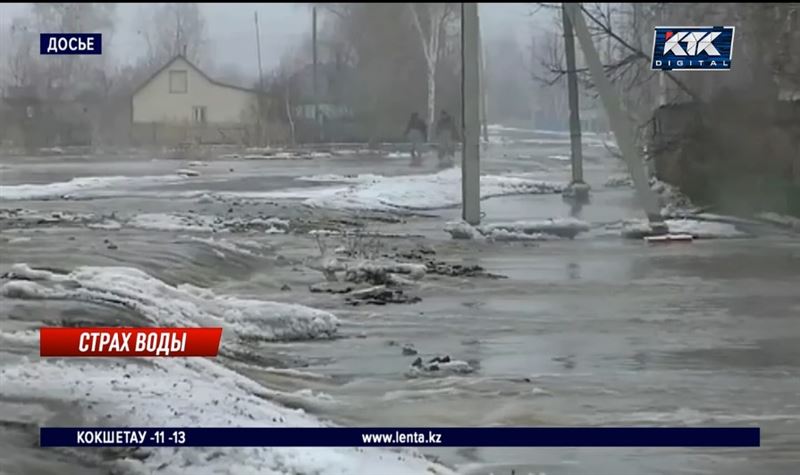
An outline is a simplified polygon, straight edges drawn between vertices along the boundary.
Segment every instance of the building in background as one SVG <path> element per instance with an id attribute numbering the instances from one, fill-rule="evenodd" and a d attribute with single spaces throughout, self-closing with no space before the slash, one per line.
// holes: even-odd
<path id="1" fill-rule="evenodd" d="M 135 90 L 131 98 L 132 142 L 137 145 L 224 144 L 262 145 L 285 141 L 285 128 L 276 122 L 269 122 L 262 112 L 267 109 L 265 102 L 269 98 L 255 90 L 227 84 L 214 80 L 182 55 L 178 55 L 169 61 Z"/>

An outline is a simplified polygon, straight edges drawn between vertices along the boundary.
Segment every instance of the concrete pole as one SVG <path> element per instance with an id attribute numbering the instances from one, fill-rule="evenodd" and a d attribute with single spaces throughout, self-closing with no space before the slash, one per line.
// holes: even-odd
<path id="1" fill-rule="evenodd" d="M 605 73 L 584 18 L 581 12 L 581 5 L 577 3 L 565 3 L 564 8 L 570 18 L 592 77 L 593 82 L 599 93 L 621 152 L 634 182 L 637 196 L 645 211 L 653 229 L 658 232 L 666 232 L 657 198 L 649 186 L 649 179 L 647 175 L 636 143 L 632 125 L 628 121 L 622 110 L 621 103 Z"/>
<path id="2" fill-rule="evenodd" d="M 480 78 L 479 55 L 479 23 L 477 3 L 462 3 L 461 7 L 462 99 L 462 135 L 463 139 L 462 160 L 462 219 L 470 224 L 477 226 L 480 222 Z"/>
<path id="3" fill-rule="evenodd" d="M 317 8 L 315 5 L 312 9 L 312 60 L 313 84 L 314 106 L 314 118 L 315 124 L 319 129 L 320 125 L 319 100 L 318 85 L 318 67 L 317 44 Z M 321 129 L 319 133 L 321 139 L 322 134 Z"/>
<path id="4" fill-rule="evenodd" d="M 588 195 L 588 190 L 584 185 L 582 161 L 581 126 L 580 120 L 578 87 L 576 65 L 575 48 L 573 28 L 565 9 L 566 5 L 562 3 L 562 16 L 567 74 L 568 94 L 571 153 L 572 181 L 570 186 L 576 192 L 581 189 L 580 195 Z"/>
<path id="5" fill-rule="evenodd" d="M 478 53 L 480 77 L 479 78 L 481 93 L 480 112 L 483 141 L 488 144 L 488 121 L 487 96 L 488 94 L 486 76 L 486 62 L 485 47 L 483 41 L 483 37 L 479 28 L 478 34 L 478 38 L 479 49 Z"/>

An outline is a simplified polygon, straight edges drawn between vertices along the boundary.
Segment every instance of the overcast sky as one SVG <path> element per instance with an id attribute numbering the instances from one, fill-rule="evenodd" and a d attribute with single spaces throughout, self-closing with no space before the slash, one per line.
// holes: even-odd
<path id="1" fill-rule="evenodd" d="M 199 4 L 205 16 L 210 38 L 211 55 L 216 69 L 231 65 L 246 75 L 254 78 L 257 74 L 256 51 L 253 12 L 258 11 L 260 28 L 264 69 L 268 71 L 275 67 L 286 50 L 298 45 L 311 26 L 311 14 L 307 3 L 286 3 L 240 4 L 234 3 L 204 3 Z M 528 14 L 531 8 L 529 4 L 480 4 L 481 22 L 486 42 L 499 35 L 513 35 L 523 44 L 527 45 L 532 26 L 532 19 Z M 117 18 L 113 48 L 103 52 L 112 55 L 116 63 L 132 63 L 143 49 L 144 41 L 137 33 L 141 10 L 151 8 L 150 4 L 122 3 L 117 5 Z M 18 3 L 0 4 L 0 23 L 9 23 L 13 17 L 27 13 L 28 4 Z"/>

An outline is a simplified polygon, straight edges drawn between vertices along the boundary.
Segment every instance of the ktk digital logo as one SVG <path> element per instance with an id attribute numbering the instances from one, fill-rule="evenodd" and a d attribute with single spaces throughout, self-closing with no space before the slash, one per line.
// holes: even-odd
<path id="1" fill-rule="evenodd" d="M 735 26 L 710 26 L 708 27 L 655 27 L 652 63 L 652 69 L 656 70 L 693 71 L 713 71 L 730 70 L 732 57 Z"/>

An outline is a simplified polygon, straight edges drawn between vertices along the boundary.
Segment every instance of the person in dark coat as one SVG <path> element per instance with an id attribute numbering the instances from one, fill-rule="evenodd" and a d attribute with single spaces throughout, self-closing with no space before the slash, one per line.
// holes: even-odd
<path id="1" fill-rule="evenodd" d="M 424 120 L 419 117 L 418 113 L 414 112 L 411 116 L 408 123 L 404 135 L 410 140 L 412 147 L 411 151 L 412 161 L 421 158 L 422 144 L 426 141 L 427 135 L 427 126 Z"/>
<path id="2" fill-rule="evenodd" d="M 440 161 L 453 158 L 455 154 L 455 142 L 458 138 L 458 133 L 453 119 L 447 111 L 442 110 L 436 125 L 436 132 L 438 155 Z"/>

